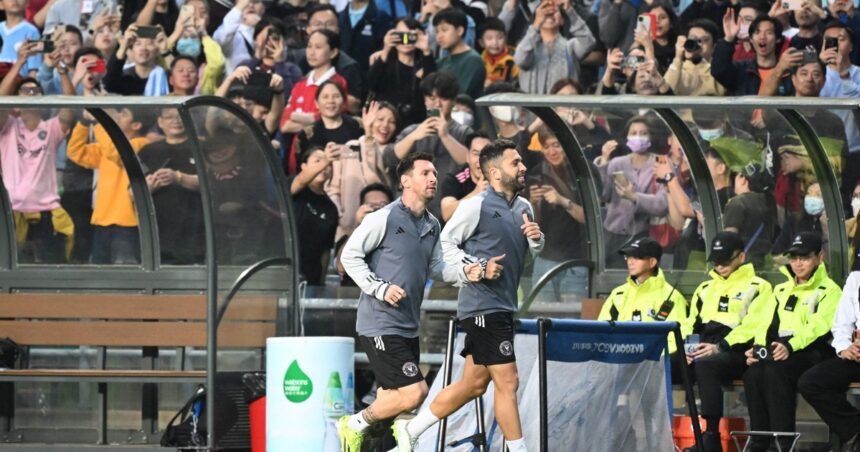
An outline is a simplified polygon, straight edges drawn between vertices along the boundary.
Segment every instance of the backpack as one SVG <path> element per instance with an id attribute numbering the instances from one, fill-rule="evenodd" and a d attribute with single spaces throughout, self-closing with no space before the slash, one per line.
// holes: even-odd
<path id="1" fill-rule="evenodd" d="M 166 427 L 160 442 L 162 447 L 182 447 L 205 446 L 207 441 L 205 412 L 206 390 L 204 386 L 200 385 L 191 397 L 169 422 Z"/>

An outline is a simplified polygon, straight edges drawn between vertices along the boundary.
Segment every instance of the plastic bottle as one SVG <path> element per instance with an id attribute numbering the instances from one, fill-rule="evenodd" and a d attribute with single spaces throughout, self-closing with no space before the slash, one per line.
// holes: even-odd
<path id="1" fill-rule="evenodd" d="M 336 419 L 345 414 L 345 404 L 343 390 L 340 378 L 339 373 L 336 371 L 331 373 L 325 394 L 323 403 L 325 415 L 328 418 Z"/>
<path id="2" fill-rule="evenodd" d="M 354 381 L 352 371 L 348 375 L 345 389 L 344 390 L 344 410 L 346 414 L 350 414 L 354 412 Z"/>

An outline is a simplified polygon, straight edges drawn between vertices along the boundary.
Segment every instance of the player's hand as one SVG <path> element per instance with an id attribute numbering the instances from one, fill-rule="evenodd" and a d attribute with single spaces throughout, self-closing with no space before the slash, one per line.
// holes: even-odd
<path id="1" fill-rule="evenodd" d="M 523 218 L 524 222 L 521 228 L 524 234 L 528 239 L 538 241 L 541 237 L 541 232 L 538 224 L 529 220 L 527 213 L 523 213 Z"/>
<path id="2" fill-rule="evenodd" d="M 480 263 L 472 263 L 464 266 L 464 272 L 467 276 L 467 280 L 471 282 L 477 282 L 481 280 L 481 267 Z"/>
<path id="3" fill-rule="evenodd" d="M 787 360 L 790 354 L 789 350 L 783 343 L 777 342 L 772 342 L 772 355 L 774 361 L 780 361 Z"/>
<path id="4" fill-rule="evenodd" d="M 493 257 L 488 260 L 487 265 L 484 276 L 484 279 L 490 280 L 494 280 L 499 278 L 503 271 L 504 267 L 499 262 L 507 255 L 503 254 L 502 255 Z"/>
<path id="5" fill-rule="evenodd" d="M 399 302 L 403 300 L 406 296 L 406 292 L 400 287 L 394 284 L 390 284 L 386 290 L 384 296 L 384 301 L 388 303 L 393 306 L 397 307 Z"/>

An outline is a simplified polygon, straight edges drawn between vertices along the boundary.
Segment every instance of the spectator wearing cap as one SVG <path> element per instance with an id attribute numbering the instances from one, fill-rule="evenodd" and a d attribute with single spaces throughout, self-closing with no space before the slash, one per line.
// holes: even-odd
<path id="1" fill-rule="evenodd" d="M 336 72 L 345 79 L 349 94 L 347 103 L 349 111 L 358 115 L 364 97 L 366 88 L 364 73 L 356 60 L 351 55 L 340 51 L 333 61 Z M 341 31 L 339 27 L 338 14 L 333 5 L 320 4 L 310 8 L 308 14 L 307 33 L 309 37 L 315 32 L 324 29 L 328 30 L 339 36 Z M 306 48 L 300 48 L 293 51 L 290 56 L 291 60 L 297 64 L 304 73 L 310 72 L 312 66 L 306 56 Z M 338 46 L 340 48 L 340 39 Z"/>
<path id="2" fill-rule="evenodd" d="M 384 11 L 379 10 L 374 0 L 351 0 L 346 8 L 339 13 L 338 18 L 342 42 L 342 50 L 356 60 L 362 72 L 366 74 L 369 69 L 369 61 L 370 55 L 383 48 L 383 40 L 387 33 L 393 26 L 393 18 Z"/>
<path id="3" fill-rule="evenodd" d="M 659 265 L 663 250 L 659 243 L 650 238 L 641 238 L 626 244 L 618 253 L 625 259 L 628 275 L 627 282 L 613 289 L 603 305 L 597 320 L 649 322 L 665 320 L 683 322 L 687 311 L 687 302 L 683 295 L 667 282 Z M 670 333 L 668 343 L 670 355 L 677 352 L 674 338 Z"/>
<path id="4" fill-rule="evenodd" d="M 748 260 L 759 270 L 765 270 L 765 256 L 769 253 L 776 235 L 777 214 L 772 192 L 772 177 L 762 165 L 757 163 L 750 163 L 735 176 L 734 189 L 736 195 L 727 202 L 724 210 L 723 219 L 726 230 L 738 233 L 744 242 Z"/>
<path id="5" fill-rule="evenodd" d="M 213 34 L 213 38 L 221 47 L 223 52 L 227 59 L 226 66 L 226 71 L 229 75 L 242 62 L 255 56 L 258 38 L 261 33 L 265 34 L 264 39 L 268 38 L 268 28 L 273 27 L 283 33 L 283 26 L 278 19 L 271 17 L 264 17 L 266 11 L 265 4 L 259 0 L 237 0 L 230 11 L 224 16 L 223 21 Z"/>
<path id="6" fill-rule="evenodd" d="M 825 360 L 805 372 L 799 379 L 798 390 L 828 426 L 831 433 L 837 436 L 842 446 L 841 451 L 854 452 L 860 451 L 860 411 L 846 399 L 846 392 L 850 383 L 860 380 L 860 343 L 857 332 L 860 331 L 860 300 L 857 295 L 860 291 L 860 272 L 854 271 L 849 275 L 844 287 L 835 313 L 831 330 L 833 352 Z"/>
<path id="7" fill-rule="evenodd" d="M 376 100 L 389 102 L 397 107 L 402 124 L 413 124 L 423 121 L 426 117 L 420 85 L 423 78 L 436 71 L 436 62 L 429 45 L 429 39 L 418 21 L 410 17 L 404 17 L 397 20 L 393 29 L 386 34 L 382 50 L 371 56 L 371 63 L 367 78 L 370 95 Z M 415 33 L 416 43 L 403 44 L 403 39 L 399 33 Z"/>
<path id="8" fill-rule="evenodd" d="M 711 75 L 711 62 L 718 34 L 718 27 L 708 19 L 700 19 L 688 24 L 686 34 L 678 37 L 676 42 L 674 59 L 663 76 L 675 95 L 690 96 L 722 96 L 726 94 L 726 89 Z"/>
<path id="9" fill-rule="evenodd" d="M 736 232 L 723 231 L 714 236 L 708 261 L 713 262 L 713 269 L 709 272 L 710 279 L 700 284 L 691 299 L 689 316 L 686 320 L 684 332 L 699 335 L 699 344 L 688 340 L 687 362 L 694 365 L 701 403 L 701 414 L 708 422 L 703 436 L 705 452 L 722 452 L 719 425 L 723 412 L 723 398 L 722 385 L 742 377 L 747 368 L 744 352 L 751 346 L 756 324 L 749 320 L 771 306 L 772 286 L 765 280 L 756 276 L 753 265 L 745 261 L 744 242 Z"/>
<path id="10" fill-rule="evenodd" d="M 828 275 L 822 256 L 822 237 L 815 232 L 804 232 L 795 236 L 787 253 L 790 257 L 790 263 L 780 269 L 788 281 L 776 286 L 766 308 L 747 314 L 755 327 L 754 346 L 745 352 L 748 367 L 743 377 L 750 420 L 750 431 L 796 432 L 796 396 L 798 379 L 804 372 L 820 362 L 833 356 L 834 351 L 829 342 L 831 328 L 842 290 Z M 748 445 L 750 451 L 764 451 L 770 446 L 771 437 L 753 436 Z M 787 451 L 795 438 L 782 438 L 778 440 L 782 449 Z"/>

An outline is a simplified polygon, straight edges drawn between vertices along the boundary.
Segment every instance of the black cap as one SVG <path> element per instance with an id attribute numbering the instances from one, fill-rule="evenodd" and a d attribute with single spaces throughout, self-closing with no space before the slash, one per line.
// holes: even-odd
<path id="1" fill-rule="evenodd" d="M 818 253 L 821 251 L 823 242 L 820 234 L 815 232 L 808 231 L 806 232 L 802 232 L 794 236 L 790 247 L 786 250 L 785 254 L 794 255 L 807 255 L 811 253 Z"/>
<path id="2" fill-rule="evenodd" d="M 640 238 L 624 246 L 619 252 L 620 254 L 631 257 L 643 259 L 646 258 L 653 257 L 658 260 L 661 258 L 663 250 L 658 242 L 650 238 Z"/>
<path id="3" fill-rule="evenodd" d="M 730 261 L 735 257 L 737 252 L 744 250 L 744 243 L 739 234 L 729 231 L 724 231 L 717 234 L 712 241 L 711 251 L 707 261 L 718 263 L 726 263 Z"/>

